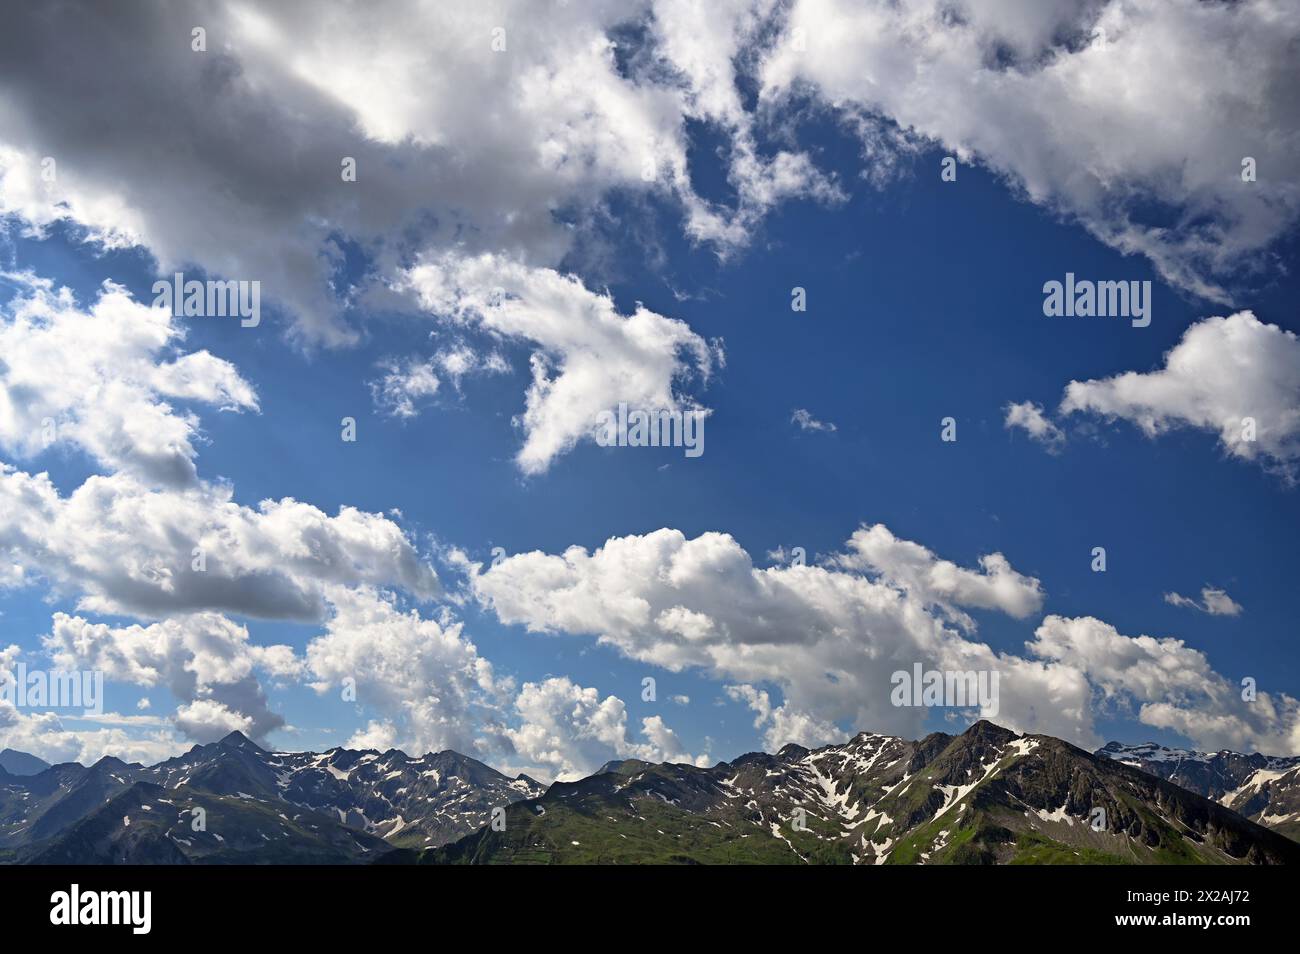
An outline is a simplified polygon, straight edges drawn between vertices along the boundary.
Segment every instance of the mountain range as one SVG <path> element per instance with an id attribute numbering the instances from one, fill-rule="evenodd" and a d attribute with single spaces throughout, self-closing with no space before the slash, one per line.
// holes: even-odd
<path id="1" fill-rule="evenodd" d="M 399 751 L 267 752 L 237 731 L 218 742 L 194 747 L 186 754 L 148 767 L 105 757 L 88 768 L 75 763 L 59 764 L 31 777 L 0 773 L 0 860 L 39 863 L 364 863 L 400 845 L 435 847 L 465 835 L 488 822 L 492 807 L 542 794 L 543 786 L 525 776 L 510 778 L 473 759 L 448 751 L 412 758 Z"/>
<path id="2" fill-rule="evenodd" d="M 1100 756 L 1107 757 L 1158 776 L 1227 806 L 1246 818 L 1300 841 L 1300 757 L 1271 757 L 1256 753 L 1247 755 L 1226 750 L 1215 753 L 1206 753 L 1165 747 L 1154 744 L 1128 745 L 1112 742 L 1096 752 Z"/>
<path id="3" fill-rule="evenodd" d="M 12 863 L 294 863 L 477 864 L 481 863 L 1174 864 L 1275 864 L 1300 862 L 1300 842 L 1294 841 L 1296 760 L 1222 752 L 1215 755 L 1112 743 L 1093 754 L 1046 735 L 1022 735 L 982 720 L 958 736 L 935 732 L 916 742 L 862 732 L 844 744 L 812 749 L 789 744 L 775 754 L 753 753 L 710 767 L 628 760 L 609 763 L 588 778 L 544 786 L 526 776 L 509 777 L 474 759 L 449 751 L 413 758 L 400 751 L 270 752 L 238 733 L 150 767 L 105 757 L 90 767 L 68 762 L 25 776 L 0 768 L 0 861 Z"/>

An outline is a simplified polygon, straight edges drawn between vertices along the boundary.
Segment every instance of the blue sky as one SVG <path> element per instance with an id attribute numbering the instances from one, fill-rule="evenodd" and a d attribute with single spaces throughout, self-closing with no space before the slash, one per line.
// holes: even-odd
<path id="1" fill-rule="evenodd" d="M 1294 216 L 1229 261 L 1208 265 L 1179 242 L 1209 215 L 1134 159 L 1127 187 L 1140 196 L 1119 211 L 1075 188 L 1076 168 L 1053 169 L 911 117 L 885 96 L 872 135 L 897 137 L 886 158 L 827 102 L 838 73 L 776 123 L 754 106 L 755 76 L 738 67 L 739 105 L 710 114 L 703 84 L 678 77 L 695 96 L 674 126 L 686 182 L 661 191 L 598 176 L 549 210 L 565 240 L 549 261 L 491 225 L 511 209 L 471 209 L 453 234 L 382 211 L 359 221 L 326 200 L 320 247 L 349 243 L 323 292 L 338 308 L 328 321 L 305 306 L 298 275 L 263 281 L 265 319 L 254 329 L 224 318 L 173 319 L 184 334 L 150 357 L 210 351 L 256 392 L 256 408 L 237 413 L 174 397 L 170 406 L 195 412 L 195 486 L 227 486 L 238 505 L 293 498 L 331 517 L 351 506 L 394 526 L 441 581 L 442 595 L 421 596 L 381 569 L 352 584 L 394 611 L 454 626 L 493 670 L 491 691 L 389 679 L 392 671 L 446 673 L 406 640 L 351 657 L 332 596 L 320 618 L 279 619 L 225 605 L 144 611 L 112 591 L 7 541 L 25 581 L 0 591 L 4 637 L 30 665 L 109 665 L 107 707 L 135 723 L 10 721 L 6 743 L 57 759 L 115 752 L 144 759 L 256 723 L 267 745 L 317 749 L 339 744 L 458 745 L 495 764 L 548 776 L 591 770 L 603 754 L 718 759 L 789 740 L 815 744 L 856 731 L 958 731 L 977 714 L 939 709 L 868 725 L 889 692 L 879 673 L 980 645 L 989 656 L 1048 666 L 1031 680 L 1003 672 L 1003 723 L 1092 745 L 1110 739 L 1300 751 L 1295 708 L 1300 672 L 1290 633 L 1300 507 L 1291 478 L 1300 374 L 1294 338 L 1255 347 L 1262 326 L 1295 331 Z M 180 260 L 190 277 L 256 278 L 276 242 L 260 229 L 269 199 L 223 201 L 221 158 L 204 159 L 187 215 L 230 215 L 225 241 L 245 227 L 267 246 L 251 259 L 166 224 L 165 191 L 150 196 L 138 154 L 119 143 L 68 155 L 76 194 L 47 219 L 17 186 L 19 159 L 71 140 L 30 117 L 43 67 L 33 62 L 0 100 L 23 119 L 7 142 L 4 318 L 63 285 L 88 312 L 109 280 L 147 306 L 153 281 Z M 621 322 L 642 307 L 715 347 L 707 382 L 695 366 L 668 381 L 674 401 L 709 409 L 703 456 L 688 460 L 679 448 L 605 448 L 584 437 L 530 473 L 518 458 L 532 425 L 522 421 L 535 353 L 561 368 L 569 354 L 544 335 L 494 322 L 470 288 L 452 309 L 431 308 L 417 277 L 421 261 L 466 284 L 480 276 L 461 260 L 524 261 L 515 294 L 529 321 L 549 321 L 540 276 L 569 276 L 579 312 L 607 291 Z M 558 591 L 531 571 L 575 546 L 594 554 L 613 537 L 644 538 L 664 527 L 690 541 L 717 532 L 762 575 L 777 548 L 802 547 L 826 578 L 771 577 L 795 591 L 864 584 L 862 601 L 897 593 L 916 645 L 862 629 L 827 636 L 840 610 L 813 596 L 762 595 L 779 622 L 744 626 L 754 577 L 703 576 L 669 600 L 726 628 L 723 648 L 702 650 L 620 617 L 619 600 L 654 600 L 634 571 L 601 576 L 602 599 Z M 1272 376 L 1275 388 L 1249 392 L 1277 443 L 1237 454 L 1195 415 L 1220 400 L 1215 381 L 1161 408 L 1158 436 L 1141 431 L 1142 399 L 1068 414 L 1057 410 L 1067 384 L 1154 373 L 1199 322 L 1250 310 L 1234 352 L 1213 350 L 1243 378 Z M 228 681 L 176 678 L 222 654 L 199 639 L 163 651 L 131 626 L 192 625 L 194 611 L 221 613 L 255 646 L 289 646 L 293 664 L 251 666 L 274 723 L 256 722 Z M 1043 317 L 1043 284 L 1069 273 L 1098 280 L 1153 282 L 1152 323 Z M 503 369 L 449 375 L 404 418 L 374 396 L 388 362 L 428 361 L 450 344 L 503 359 Z M 0 460 L 27 474 L 46 472 L 64 499 L 95 475 L 128 474 L 84 439 L 32 451 L 12 430 L 0 436 Z M 800 186 L 746 218 L 759 188 L 734 161 L 746 135 L 763 158 L 794 148 L 809 161 Z M 120 189 L 138 235 L 107 249 L 85 168 L 98 161 L 115 176 L 142 176 L 139 190 Z M 845 562 L 854 531 L 879 525 L 926 550 L 924 581 L 893 551 Z M 1008 404 L 1032 401 L 1065 435 L 1057 447 L 1006 423 Z M 731 213 L 744 241 L 715 241 L 691 228 L 691 203 Z M 397 162 L 414 160 L 373 128 L 415 119 L 356 116 L 356 135 Z M 338 698 L 339 657 L 374 662 L 356 705 Z M 51 621 L 58 612 L 105 630 L 54 653 Z M 1229 616 L 1169 602 L 1166 593 L 1198 598 L 1205 586 L 1224 591 L 1240 610 Z M 1153 246 L 1126 248 L 1113 231 L 1151 218 L 1168 225 Z M 1052 618 L 1071 649 L 1045 655 L 1025 648 Z M 859 703 L 817 685 L 816 668 L 849 672 Z M 224 53 L 254 76 L 267 53 L 249 40 Z M 995 594 L 980 558 L 1002 554 L 1013 574 Z M 938 584 L 944 560 L 970 574 L 971 596 Z M 184 125 L 153 161 L 184 170 Z M 658 74 L 627 67 L 608 82 L 658 89 Z M 451 693 L 472 701 L 414 718 L 412 708 Z M 747 676 L 746 647 L 777 645 L 777 655 Z M 1269 711 L 1227 690 L 1254 676 Z M 899 665 L 858 669 L 848 656 L 881 652 Z M 1152 21 L 1129 42 L 1172 43 Z M 940 180 L 942 157 L 962 154 L 955 183 Z M 797 408 L 835 429 L 804 429 L 791 418 Z M 665 11 L 660 42 L 633 40 L 672 57 Z M 768 708 L 747 705 L 739 684 L 768 694 Z M 525 685 L 549 686 L 554 697 L 520 702 Z M 992 105 L 990 119 L 1014 133 L 1017 117 Z M 672 730 L 667 744 L 642 727 L 654 717 Z M 340 441 L 340 419 L 357 419 L 357 442 Z M 444 196 L 410 196 L 437 218 Z M 942 650 L 920 633 L 933 623 L 946 629 Z M 1189 126 L 1174 143 L 1192 148 L 1205 131 Z M 298 235 L 295 202 L 285 201 L 285 231 Z M 807 312 L 791 311 L 792 288 L 806 289 Z M 956 418 L 957 441 L 939 440 L 946 416 Z M 1096 546 L 1107 549 L 1107 572 L 1090 569 Z M 657 679 L 657 701 L 642 700 L 644 677 Z M 1048 198 L 1025 186 L 1046 174 Z M 363 182 L 387 172 L 363 164 Z M 355 341 L 326 340 L 345 327 Z"/>

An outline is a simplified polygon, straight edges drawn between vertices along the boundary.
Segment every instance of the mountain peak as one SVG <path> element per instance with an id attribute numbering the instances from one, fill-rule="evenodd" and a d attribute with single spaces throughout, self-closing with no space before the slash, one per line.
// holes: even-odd
<path id="1" fill-rule="evenodd" d="M 217 743 L 220 746 L 228 748 L 239 748 L 252 749 L 258 751 L 264 751 L 246 736 L 238 730 L 234 730 Z"/>
<path id="2" fill-rule="evenodd" d="M 0 752 L 0 768 L 12 775 L 19 776 L 35 775 L 49 768 L 50 764 L 35 756 L 12 749 L 7 748 Z"/>
<path id="3" fill-rule="evenodd" d="M 971 725 L 963 735 L 968 738 L 975 739 L 984 739 L 994 741 L 1000 744 L 1017 737 L 1016 733 L 986 719 L 980 719 Z"/>
<path id="4" fill-rule="evenodd" d="M 115 756 L 107 755 L 102 757 L 90 766 L 91 770 L 116 771 L 128 768 L 128 764 Z"/>
<path id="5" fill-rule="evenodd" d="M 637 759 L 617 759 L 606 762 L 593 775 L 612 774 L 628 775 L 634 774 L 647 768 L 651 767 L 652 763 Z M 521 773 L 516 780 L 523 780 L 536 785 L 536 781 Z"/>

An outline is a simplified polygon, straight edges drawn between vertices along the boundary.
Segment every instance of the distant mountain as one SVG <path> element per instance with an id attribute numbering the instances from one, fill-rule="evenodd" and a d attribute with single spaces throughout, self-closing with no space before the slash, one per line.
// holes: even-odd
<path id="1" fill-rule="evenodd" d="M 49 763 L 35 756 L 22 752 L 6 748 L 0 752 L 0 769 L 11 775 L 22 776 L 37 774 L 50 767 Z"/>
<path id="2" fill-rule="evenodd" d="M 1215 753 L 1170 748 L 1152 743 L 1133 745 L 1111 742 L 1097 751 L 1097 755 L 1130 765 L 1223 804 L 1253 821 L 1300 841 L 1300 757 L 1270 757 L 1258 753 L 1246 754 L 1225 750 Z"/>
<path id="3" fill-rule="evenodd" d="M 194 747 L 186 754 L 149 767 L 106 757 L 88 768 L 72 763 L 51 767 L 31 777 L 0 777 L 0 860 L 40 863 L 237 863 L 278 862 L 353 863 L 369 861 L 398 845 L 436 847 L 472 832 L 488 822 L 493 808 L 542 794 L 543 786 L 525 776 L 512 779 L 475 760 L 449 751 L 412 758 L 395 749 L 384 753 L 335 748 L 323 753 L 267 752 L 236 731 L 218 742 Z M 195 829 L 195 809 L 202 809 L 203 827 Z"/>
<path id="4" fill-rule="evenodd" d="M 1115 760 L 1096 756 L 1052 737 L 1017 734 L 982 720 L 958 737 L 937 732 L 917 742 L 863 733 L 844 744 L 811 750 L 789 744 L 775 755 L 756 753 L 708 769 L 679 764 L 611 763 L 601 772 L 579 782 L 554 784 L 543 796 L 512 804 L 506 811 L 504 831 L 488 827 L 442 848 L 391 853 L 380 860 L 387 863 L 736 863 L 941 864 L 976 863 L 1271 864 L 1300 862 L 1300 846 L 1246 819 L 1214 801 Z"/>

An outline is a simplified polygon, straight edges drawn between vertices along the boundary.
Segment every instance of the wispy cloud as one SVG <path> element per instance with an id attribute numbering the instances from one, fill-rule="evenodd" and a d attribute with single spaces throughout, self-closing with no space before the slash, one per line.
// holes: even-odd
<path id="1" fill-rule="evenodd" d="M 1201 591 L 1201 601 L 1172 592 L 1164 594 L 1164 601 L 1175 606 L 1195 609 L 1210 615 L 1223 616 L 1237 616 L 1243 612 L 1243 607 L 1235 601 L 1222 589 L 1206 586 Z"/>

